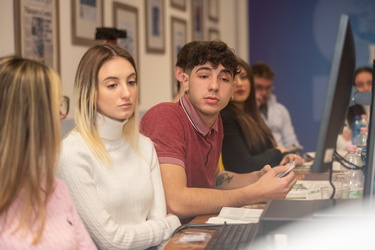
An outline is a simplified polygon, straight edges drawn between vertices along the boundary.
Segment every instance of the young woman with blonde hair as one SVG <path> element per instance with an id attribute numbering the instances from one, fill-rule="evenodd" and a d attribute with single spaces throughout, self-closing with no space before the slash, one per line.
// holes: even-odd
<path id="1" fill-rule="evenodd" d="M 61 97 L 60 92 L 60 81 L 58 75 L 51 69 L 37 62 L 19 57 L 11 56 L 0 58 L 0 249 L 96 249 L 76 211 L 67 189 L 62 181 L 55 178 L 55 168 L 60 148 L 60 117 L 59 110 Z"/>
<path id="2" fill-rule="evenodd" d="M 94 241 L 100 249 L 144 249 L 158 245 L 169 238 L 173 232 L 180 224 L 179 219 L 175 216 L 167 216 L 165 200 L 158 161 L 153 144 L 150 139 L 140 134 L 138 130 L 138 76 L 134 60 L 128 52 L 113 44 L 98 44 L 93 46 L 85 53 L 80 62 L 77 70 L 74 89 L 77 101 L 77 109 L 75 114 L 76 128 L 64 139 L 61 158 L 59 162 L 58 175 L 65 181 L 68 186 L 79 213 Z"/>

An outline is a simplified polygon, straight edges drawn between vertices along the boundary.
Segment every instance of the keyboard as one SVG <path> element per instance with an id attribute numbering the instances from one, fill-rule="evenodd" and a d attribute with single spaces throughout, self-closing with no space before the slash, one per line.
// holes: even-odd
<path id="1" fill-rule="evenodd" d="M 247 223 L 245 224 L 226 224 L 222 227 L 218 228 L 208 243 L 205 249 L 208 250 L 232 250 L 243 249 L 250 244 L 255 237 L 257 224 L 253 223 Z"/>

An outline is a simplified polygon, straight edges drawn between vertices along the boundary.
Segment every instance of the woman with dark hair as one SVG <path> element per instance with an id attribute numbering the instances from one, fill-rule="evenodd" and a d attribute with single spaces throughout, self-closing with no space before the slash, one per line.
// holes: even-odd
<path id="1" fill-rule="evenodd" d="M 353 143 L 352 132 L 352 124 L 353 126 L 355 116 L 359 116 L 366 115 L 367 122 L 369 121 L 370 109 L 370 105 L 361 105 L 357 104 L 348 108 L 346 125 L 342 133 L 338 136 L 336 148 L 343 150 L 347 147 L 345 146 Z M 363 66 L 356 69 L 354 73 L 354 80 L 353 85 L 358 91 L 371 92 L 372 90 L 372 76 L 373 72 L 372 68 L 367 66 Z"/>
<path id="2" fill-rule="evenodd" d="M 271 132 L 263 120 L 256 103 L 254 80 L 250 66 L 243 60 L 238 58 L 241 72 L 235 78 L 235 83 L 232 101 L 221 111 L 224 127 L 224 137 L 222 151 L 222 157 L 225 170 L 241 173 L 246 173 L 260 170 L 267 164 L 274 166 L 285 164 L 295 160 L 297 165 L 303 163 L 303 159 L 298 155 L 288 153 L 285 148 L 277 147 Z"/>
<path id="3" fill-rule="evenodd" d="M 365 67 L 360 67 L 355 70 L 354 75 L 354 80 L 353 84 L 356 89 L 361 92 L 371 92 L 372 90 L 372 70 L 370 67 L 364 66 Z M 364 114 L 369 115 L 369 111 L 370 107 L 369 105 L 360 105 L 356 104 L 355 106 L 349 107 L 347 116 L 348 124 L 352 125 L 354 121 L 354 117 L 357 115 L 360 116 Z"/>

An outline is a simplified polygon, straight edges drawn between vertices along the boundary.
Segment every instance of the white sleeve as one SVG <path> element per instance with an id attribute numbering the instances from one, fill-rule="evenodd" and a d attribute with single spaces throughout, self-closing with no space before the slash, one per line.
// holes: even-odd
<path id="1" fill-rule="evenodd" d="M 166 215 L 166 206 L 165 195 L 161 178 L 160 167 L 157 156 L 156 151 L 150 139 L 151 148 L 152 154 L 150 165 L 151 167 L 151 175 L 154 188 L 154 202 L 151 208 L 147 219 L 150 220 L 156 219 L 162 217 Z M 171 230 L 171 234 L 165 234 L 164 240 L 169 239 L 171 235 L 176 228 L 181 225 L 180 221 L 177 216 L 168 216 L 165 221 L 168 225 Z"/>
<path id="2" fill-rule="evenodd" d="M 280 114 L 282 114 L 283 120 L 282 135 L 283 139 L 283 144 L 285 147 L 286 148 L 293 146 L 300 146 L 299 142 L 295 133 L 295 132 L 289 112 L 286 107 L 280 104 Z"/>

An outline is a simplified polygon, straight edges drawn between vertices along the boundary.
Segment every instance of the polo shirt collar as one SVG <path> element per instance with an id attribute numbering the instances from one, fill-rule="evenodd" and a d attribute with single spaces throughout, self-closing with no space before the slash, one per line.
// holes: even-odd
<path id="1" fill-rule="evenodd" d="M 216 120 L 212 126 L 212 129 L 207 126 L 199 115 L 190 101 L 187 94 L 184 94 L 180 99 L 179 103 L 182 107 L 189 120 L 196 131 L 204 136 L 205 136 L 211 131 L 209 130 L 213 130 L 218 133 L 218 119 L 216 119 Z"/>

